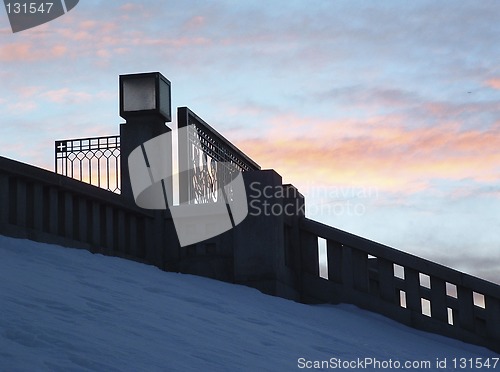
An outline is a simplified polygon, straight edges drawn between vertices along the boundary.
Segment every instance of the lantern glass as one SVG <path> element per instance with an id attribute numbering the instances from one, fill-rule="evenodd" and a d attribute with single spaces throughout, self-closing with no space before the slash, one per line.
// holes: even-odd
<path id="1" fill-rule="evenodd" d="M 171 90 L 170 83 L 164 78 L 159 78 L 159 92 L 160 96 L 159 103 L 159 110 L 170 122 L 171 112 Z"/>
<path id="2" fill-rule="evenodd" d="M 129 79 L 123 81 L 123 107 L 124 111 L 128 112 L 157 109 L 156 104 L 156 92 L 155 77 L 144 77 L 142 78 Z"/>

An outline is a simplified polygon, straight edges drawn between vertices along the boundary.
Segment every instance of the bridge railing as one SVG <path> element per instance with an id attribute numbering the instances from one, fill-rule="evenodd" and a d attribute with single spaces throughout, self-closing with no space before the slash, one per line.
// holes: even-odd
<path id="1" fill-rule="evenodd" d="M 178 144 L 178 157 L 179 169 L 184 170 L 179 173 L 179 203 L 204 203 L 211 202 L 217 199 L 220 185 L 228 183 L 218 178 L 229 176 L 234 169 L 242 172 L 254 170 L 260 170 L 260 166 L 240 150 L 233 144 L 187 107 L 178 107 L 178 128 L 188 128 L 188 131 L 179 131 Z M 219 169 L 229 163 L 232 169 Z"/>
<path id="2" fill-rule="evenodd" d="M 383 314 L 413 327 L 486 346 L 500 353 L 500 286 L 415 256 L 334 228 L 308 219 L 302 219 L 300 225 L 303 300 L 307 302 L 346 302 Z M 318 244 L 319 237 L 327 241 L 327 260 L 328 274 L 320 278 Z"/>
<path id="3" fill-rule="evenodd" d="M 2 157 L 0 157 L 0 234 L 42 242 L 86 249 L 93 252 L 125 257 L 141 261 L 145 261 L 163 268 L 166 258 L 164 254 L 167 246 L 175 251 L 178 245 L 175 240 L 175 233 L 167 235 L 168 216 L 160 219 L 153 212 L 144 210 L 124 202 L 121 195 L 42 169 Z"/>
<path id="4" fill-rule="evenodd" d="M 120 193 L 120 135 L 97 137 L 73 139 L 59 140 L 55 141 L 55 172 L 59 174 L 85 182 L 116 193 Z"/>

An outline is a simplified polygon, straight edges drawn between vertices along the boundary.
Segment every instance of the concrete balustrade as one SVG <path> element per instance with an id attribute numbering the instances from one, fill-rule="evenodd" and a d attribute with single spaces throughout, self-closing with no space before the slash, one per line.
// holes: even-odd
<path id="1" fill-rule="evenodd" d="M 301 219 L 300 226 L 302 258 L 309 261 L 302 263 L 302 299 L 306 302 L 314 302 L 351 303 L 382 314 L 413 327 L 485 346 L 500 353 L 500 286 L 435 263 L 308 219 Z M 327 240 L 328 279 L 320 278 L 314 265 L 318 265 L 317 255 L 317 238 L 323 238 Z"/>

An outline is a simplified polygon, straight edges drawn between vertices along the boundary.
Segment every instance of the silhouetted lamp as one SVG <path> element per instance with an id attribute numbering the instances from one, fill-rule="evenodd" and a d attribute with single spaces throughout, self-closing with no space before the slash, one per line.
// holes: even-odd
<path id="1" fill-rule="evenodd" d="M 120 75 L 119 79 L 120 89 L 120 116 L 127 120 L 137 118 L 152 116 L 161 117 L 166 123 L 171 121 L 171 82 L 159 72 L 152 72 L 150 73 L 142 73 L 136 74 Z"/>
<path id="2" fill-rule="evenodd" d="M 170 131 L 165 122 L 171 122 L 171 82 L 159 72 L 150 72 L 124 75 L 119 75 L 120 116 L 125 119 L 126 123 L 120 125 L 120 157 L 125 160 L 120 162 L 121 178 L 121 195 L 132 203 L 135 203 L 130 181 L 128 159 L 133 150 L 154 138 Z M 171 148 L 162 148 L 166 155 L 171 152 Z M 165 192 L 171 194 L 170 180 Z M 166 161 L 165 167 L 171 170 L 171 162 Z"/>

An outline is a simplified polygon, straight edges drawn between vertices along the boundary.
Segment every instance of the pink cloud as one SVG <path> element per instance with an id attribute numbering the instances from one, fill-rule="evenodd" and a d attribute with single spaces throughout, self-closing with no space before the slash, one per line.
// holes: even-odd
<path id="1" fill-rule="evenodd" d="M 43 89 L 41 86 L 23 86 L 25 87 L 20 87 L 16 89 L 21 98 L 25 99 L 28 98 L 35 96 Z"/>
<path id="2" fill-rule="evenodd" d="M 10 112 L 17 113 L 24 113 L 29 112 L 34 110 L 39 107 L 38 106 L 36 102 L 30 101 L 21 101 L 23 102 L 12 103 L 8 105 L 8 108 Z"/>
<path id="3" fill-rule="evenodd" d="M 84 92 L 80 92 L 72 91 L 68 88 L 63 88 L 61 89 L 48 91 L 42 94 L 44 98 L 51 102 L 60 104 L 70 102 L 87 102 L 92 99 L 92 95 Z"/>
<path id="4" fill-rule="evenodd" d="M 195 16 L 191 18 L 185 23 L 184 27 L 186 30 L 187 31 L 191 31 L 196 30 L 205 25 L 206 21 L 205 17 L 201 16 Z"/>
<path id="5" fill-rule="evenodd" d="M 32 48 L 32 44 L 28 43 L 15 43 L 11 44 L 7 44 L 0 47 L 0 61 L 5 62 L 12 62 L 22 60 L 26 61 L 27 60 L 31 61 L 36 59 L 36 57 L 33 53 Z"/>
<path id="6" fill-rule="evenodd" d="M 125 12 L 130 12 L 135 10 L 143 8 L 142 7 L 142 6 L 135 3 L 125 3 L 127 4 L 123 4 L 119 9 Z"/>
<path id="7" fill-rule="evenodd" d="M 56 45 L 51 48 L 52 53 L 54 56 L 55 57 L 60 57 L 64 56 L 67 52 L 67 47 L 64 45 Z"/>
<path id="8" fill-rule="evenodd" d="M 498 90 L 500 90 L 500 77 L 495 77 L 497 78 L 492 78 L 486 81 L 486 85 L 491 88 Z"/>
<path id="9" fill-rule="evenodd" d="M 494 182 L 500 178 L 500 152 L 500 125 L 485 131 L 475 130 L 461 131 L 458 125 L 444 125 L 439 127 L 407 129 L 402 126 L 394 126 L 390 120 L 378 122 L 378 126 L 352 122 L 311 120 L 307 132 L 302 132 L 300 126 L 301 120 L 286 118 L 281 125 L 289 129 L 273 128 L 265 138 L 244 139 L 236 141 L 237 145 L 265 168 L 273 168 L 285 178 L 287 182 L 298 184 L 309 182 L 326 185 L 372 186 L 387 190 L 409 193 L 420 191 L 428 187 L 432 179 L 460 180 L 464 178 L 470 178 L 479 182 Z"/>
<path id="10" fill-rule="evenodd" d="M 0 61 L 5 62 L 29 62 L 59 58 L 66 54 L 67 50 L 66 46 L 61 44 L 57 44 L 51 47 L 41 46 L 31 42 L 26 42 L 22 43 L 0 45 Z"/>

